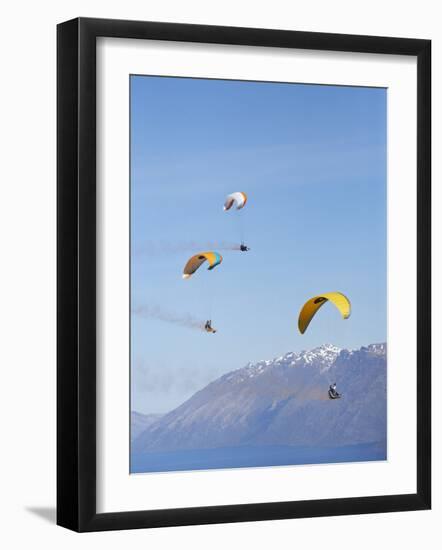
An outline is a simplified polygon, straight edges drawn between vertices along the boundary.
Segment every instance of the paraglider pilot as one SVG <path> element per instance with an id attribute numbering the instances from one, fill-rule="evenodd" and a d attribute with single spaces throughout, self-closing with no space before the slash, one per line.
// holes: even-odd
<path id="1" fill-rule="evenodd" d="M 341 394 L 338 393 L 336 387 L 336 383 L 332 383 L 334 384 L 331 384 L 328 391 L 330 399 L 336 399 L 341 397 Z"/>
<path id="2" fill-rule="evenodd" d="M 244 244 L 245 243 L 241 243 L 240 247 L 240 251 L 248 251 L 251 249 Z"/>
<path id="3" fill-rule="evenodd" d="M 206 331 L 207 332 L 212 333 L 216 333 L 216 329 L 213 329 L 211 323 L 213 322 L 211 320 L 207 320 L 204 327 Z"/>

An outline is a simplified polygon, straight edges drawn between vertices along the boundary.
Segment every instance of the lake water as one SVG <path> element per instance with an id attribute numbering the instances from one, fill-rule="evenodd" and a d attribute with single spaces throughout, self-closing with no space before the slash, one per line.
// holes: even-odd
<path id="1" fill-rule="evenodd" d="M 386 460 L 386 442 L 381 442 L 337 447 L 305 447 L 281 446 L 242 447 L 190 450 L 167 452 L 135 453 L 131 455 L 131 473 L 161 472 L 195 470 L 222 469 L 273 466 L 313 464 Z"/>

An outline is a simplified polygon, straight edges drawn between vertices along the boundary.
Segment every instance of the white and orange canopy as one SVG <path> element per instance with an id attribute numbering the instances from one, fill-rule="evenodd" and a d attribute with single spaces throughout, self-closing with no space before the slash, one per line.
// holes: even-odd
<path id="1" fill-rule="evenodd" d="M 224 211 L 228 211 L 234 206 L 236 207 L 236 211 L 242 209 L 245 205 L 247 201 L 247 195 L 243 192 L 236 192 L 229 194 L 226 198 L 224 205 Z"/>

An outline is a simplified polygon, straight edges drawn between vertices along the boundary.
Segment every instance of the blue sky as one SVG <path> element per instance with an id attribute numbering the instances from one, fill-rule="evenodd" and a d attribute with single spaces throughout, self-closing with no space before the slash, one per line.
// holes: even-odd
<path id="1" fill-rule="evenodd" d="M 254 362 L 330 342 L 342 347 L 354 347 L 386 340 L 386 89 L 136 76 L 131 76 L 131 322 L 132 409 L 142 412 L 168 412 L 221 374 Z M 297 330 L 297 315 L 302 304 L 312 295 L 330 291 L 344 292 L 352 301 L 352 316 L 345 322 L 330 304 L 325 305 L 302 337 Z M 188 282 L 181 279 L 184 263 L 194 253 L 206 250 L 208 243 L 216 243 L 225 261 L 210 273 L 203 267 Z M 203 321 L 210 316 L 219 333 L 211 335 L 134 312 L 146 306 L 160 312 L 160 316 L 192 316 Z M 249 199 L 244 211 L 224 213 L 222 206 L 226 195 L 237 190 L 247 192 Z M 242 229 L 249 253 L 221 249 L 222 245 L 239 242 Z"/>

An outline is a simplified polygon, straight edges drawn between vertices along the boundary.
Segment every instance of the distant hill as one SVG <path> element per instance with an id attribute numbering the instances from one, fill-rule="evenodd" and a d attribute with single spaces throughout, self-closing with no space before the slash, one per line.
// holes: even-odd
<path id="1" fill-rule="evenodd" d="M 138 437 L 146 428 L 154 422 L 161 418 L 162 414 L 143 414 L 138 412 L 132 411 L 131 414 L 131 437 L 132 441 Z"/>
<path id="2" fill-rule="evenodd" d="M 342 350 L 328 344 L 309 351 L 290 353 L 276 359 L 258 362 L 228 373 L 208 385 L 171 412 L 150 422 L 134 439 L 132 452 L 166 451 L 248 446 L 284 445 L 297 446 L 344 446 L 386 441 L 386 344 L 374 344 L 355 350 Z M 338 400 L 329 400 L 327 393 L 329 384 L 336 381 L 343 398 Z"/>

